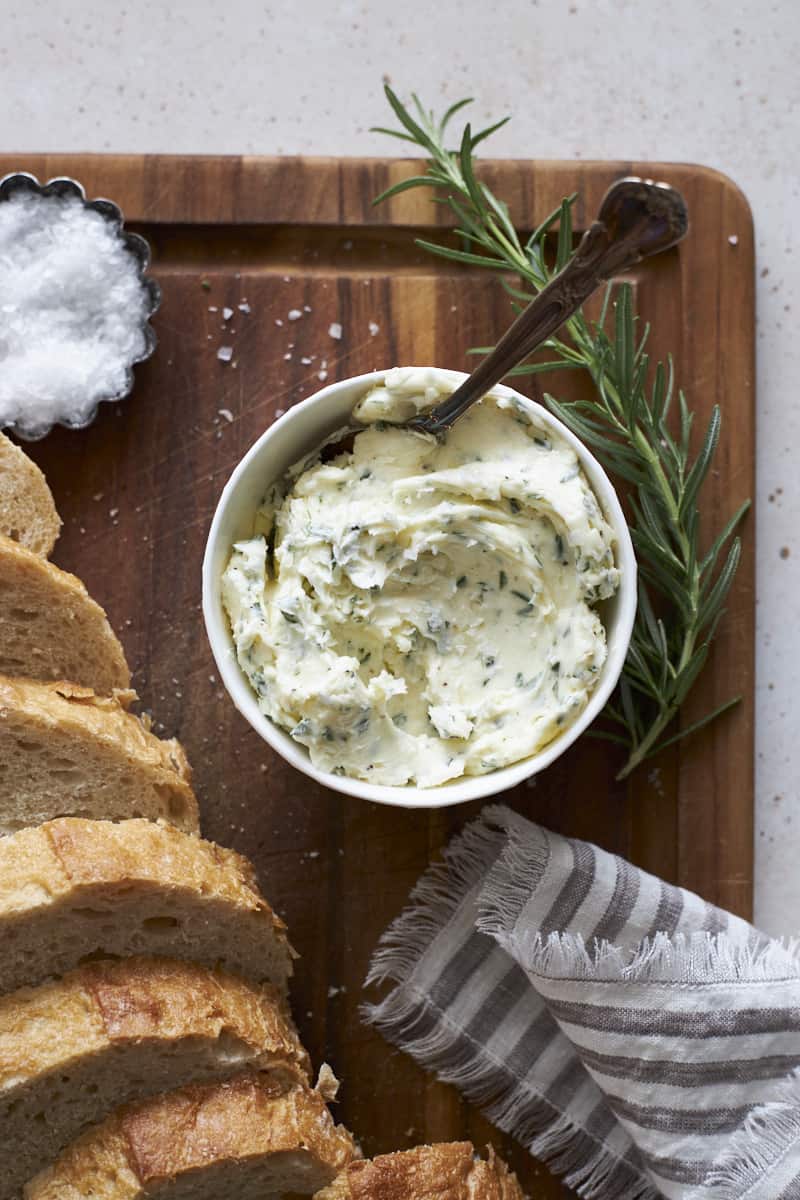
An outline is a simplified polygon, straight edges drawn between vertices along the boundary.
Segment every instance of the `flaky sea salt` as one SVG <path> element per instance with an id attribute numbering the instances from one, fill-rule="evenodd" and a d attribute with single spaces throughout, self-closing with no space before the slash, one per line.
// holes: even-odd
<path id="1" fill-rule="evenodd" d="M 233 356 L 233 347 L 229 346 L 221 346 L 217 351 L 217 358 L 221 361 L 226 363 L 230 362 Z"/>
<path id="2" fill-rule="evenodd" d="M 231 307 L 225 306 L 222 311 L 223 319 L 226 321 L 230 320 L 233 315 L 234 311 Z"/>
<path id="3" fill-rule="evenodd" d="M 328 330 L 329 336 L 335 340 L 341 340 L 343 331 L 341 323 L 331 323 Z"/>
<path id="4" fill-rule="evenodd" d="M 290 321 L 295 321 L 301 319 L 302 315 L 301 310 L 295 308 L 290 310 L 287 315 Z"/>
<path id="5" fill-rule="evenodd" d="M 11 425 L 30 436 L 40 436 L 59 420 L 78 426 L 90 420 L 98 401 L 121 395 L 128 389 L 130 367 L 146 350 L 145 324 L 150 300 L 139 276 L 139 263 L 126 248 L 114 227 L 97 213 L 84 207 L 79 198 L 17 193 L 0 204 L 0 293 L 3 309 L 0 325 L 0 427 Z"/>
<path id="6" fill-rule="evenodd" d="M 375 321 L 370 321 L 368 325 L 369 332 L 371 336 L 375 336 L 380 332 L 380 327 Z"/>

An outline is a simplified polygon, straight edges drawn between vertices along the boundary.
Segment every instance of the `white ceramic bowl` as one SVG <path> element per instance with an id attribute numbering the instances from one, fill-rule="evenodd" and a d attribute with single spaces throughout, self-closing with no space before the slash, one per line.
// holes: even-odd
<path id="1" fill-rule="evenodd" d="M 349 420 L 354 406 L 365 392 L 383 379 L 386 371 L 376 371 L 326 386 L 287 412 L 261 435 L 239 463 L 224 488 L 211 525 L 203 563 L 203 612 L 211 648 L 222 680 L 237 709 L 266 742 L 294 767 L 334 790 L 380 803 L 410 807 L 441 807 L 489 796 L 510 788 L 547 767 L 575 741 L 600 713 L 616 684 L 626 656 L 636 609 L 636 563 L 628 528 L 618 498 L 604 470 L 582 443 L 546 409 L 506 387 L 493 390 L 516 396 L 575 449 L 587 477 L 615 533 L 617 562 L 621 573 L 621 585 L 615 597 L 603 604 L 601 613 L 607 633 L 609 655 L 585 711 L 564 733 L 540 752 L 514 764 L 485 775 L 461 778 L 434 788 L 378 785 L 323 771 L 313 765 L 306 749 L 260 712 L 256 697 L 236 660 L 229 623 L 221 601 L 220 582 L 234 542 L 252 535 L 254 516 L 269 485 Z"/>

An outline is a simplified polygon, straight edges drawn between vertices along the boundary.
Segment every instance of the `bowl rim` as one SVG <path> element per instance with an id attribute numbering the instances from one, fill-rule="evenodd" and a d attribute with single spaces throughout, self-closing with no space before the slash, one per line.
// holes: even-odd
<path id="1" fill-rule="evenodd" d="M 208 532 L 202 566 L 202 608 L 208 642 L 221 680 L 236 709 L 252 727 L 285 761 L 322 785 L 343 794 L 391 806 L 409 808 L 441 808 L 488 797 L 511 788 L 547 768 L 579 738 L 599 714 L 616 685 L 626 658 L 637 607 L 637 564 L 628 526 L 617 493 L 601 464 L 575 434 L 541 404 L 503 384 L 491 389 L 491 393 L 517 397 L 574 448 L 615 536 L 620 585 L 616 597 L 614 640 L 597 684 L 583 712 L 567 730 L 536 754 L 484 775 L 463 776 L 433 788 L 377 784 L 321 770 L 312 763 L 308 751 L 258 709 L 257 698 L 238 663 L 228 621 L 221 600 L 220 578 L 214 566 L 223 524 L 235 501 L 239 485 L 279 431 L 294 423 L 302 426 L 310 408 L 319 407 L 342 392 L 364 391 L 384 380 L 390 368 L 383 368 L 326 384 L 300 401 L 265 429 L 236 464 L 220 495 Z M 453 379 L 466 379 L 466 373 L 431 367 L 406 369 L 442 369 Z M 302 448 L 282 469 L 281 475 L 304 456 Z M 298 447 L 310 443 L 298 436 Z"/>

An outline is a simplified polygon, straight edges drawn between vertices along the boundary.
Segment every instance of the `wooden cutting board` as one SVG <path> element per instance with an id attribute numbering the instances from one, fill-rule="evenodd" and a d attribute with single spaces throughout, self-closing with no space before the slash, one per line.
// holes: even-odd
<path id="1" fill-rule="evenodd" d="M 50 481 L 66 524 L 55 555 L 105 606 L 128 651 L 143 706 L 154 714 L 157 731 L 181 737 L 192 761 L 207 835 L 252 856 L 268 896 L 287 921 L 300 953 L 293 1001 L 300 1030 L 317 1064 L 327 1058 L 344 1081 L 338 1114 L 360 1137 L 367 1155 L 430 1140 L 470 1137 L 479 1145 L 491 1138 L 538 1198 L 566 1194 L 544 1169 L 491 1127 L 450 1088 L 438 1084 L 361 1023 L 358 1011 L 368 960 L 381 932 L 402 907 L 415 880 L 446 840 L 478 811 L 477 805 L 429 813 L 376 807 L 329 792 L 284 765 L 234 711 L 217 680 L 200 616 L 200 564 L 209 522 L 223 484 L 245 450 L 277 415 L 328 381 L 393 364 L 434 364 L 463 370 L 468 346 L 491 342 L 510 320 L 509 300 L 491 274 L 434 259 L 414 248 L 413 235 L 447 224 L 447 212 L 415 192 L 375 209 L 370 202 L 388 183 L 414 172 L 411 164 L 393 161 L 25 155 L 0 158 L 0 173 L 24 168 L 44 179 L 64 173 L 82 180 L 89 194 L 112 197 L 151 244 L 164 302 L 155 322 L 161 344 L 153 360 L 138 369 L 134 395 L 118 406 L 106 406 L 85 433 L 58 431 L 31 449 Z M 687 722 L 738 692 L 744 697 L 737 711 L 641 770 L 625 787 L 613 783 L 615 760 L 604 745 L 584 738 L 542 777 L 502 797 L 520 811 L 556 829 L 593 841 L 746 916 L 751 906 L 753 809 L 754 522 L 744 526 L 744 556 L 715 652 L 683 716 Z M 560 163 L 488 162 L 481 168 L 522 229 L 530 229 L 568 193 L 579 192 L 575 223 L 580 231 L 612 180 L 630 172 L 670 179 L 687 197 L 693 229 L 681 246 L 634 272 L 639 310 L 653 324 L 652 350 L 672 354 L 701 426 L 717 401 L 725 415 L 720 450 L 702 502 L 706 536 L 754 489 L 754 250 L 749 206 L 729 180 L 704 168 L 630 163 Z M 548 391 L 574 396 L 575 376 L 547 378 Z M 222 345 L 234 347 L 231 364 L 216 358 Z M 334 322 L 343 326 L 340 341 L 328 333 Z"/>

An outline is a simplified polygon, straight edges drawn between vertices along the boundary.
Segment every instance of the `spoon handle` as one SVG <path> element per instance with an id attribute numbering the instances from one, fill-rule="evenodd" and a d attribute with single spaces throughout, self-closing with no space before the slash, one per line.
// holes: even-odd
<path id="1" fill-rule="evenodd" d="M 624 178 L 613 184 L 603 199 L 597 218 L 584 235 L 572 259 L 542 290 L 519 316 L 490 353 L 451 396 L 428 412 L 414 418 L 407 427 L 430 434 L 441 435 L 475 402 L 560 328 L 603 282 L 647 257 L 671 247 L 683 238 L 688 228 L 687 209 L 681 193 L 665 184 L 634 178 Z"/>

